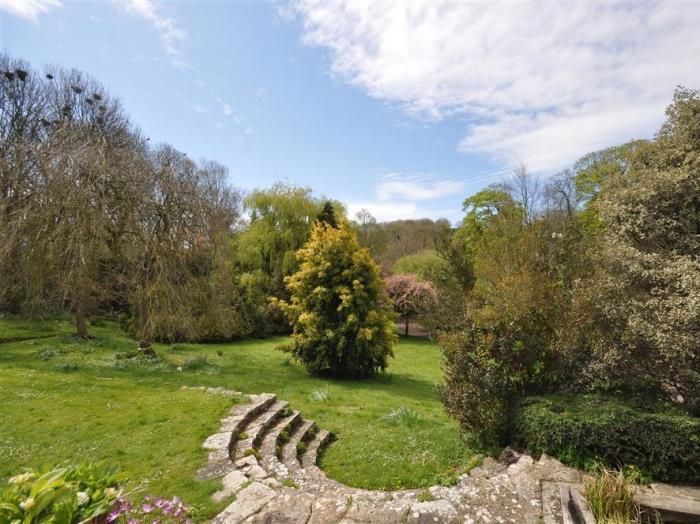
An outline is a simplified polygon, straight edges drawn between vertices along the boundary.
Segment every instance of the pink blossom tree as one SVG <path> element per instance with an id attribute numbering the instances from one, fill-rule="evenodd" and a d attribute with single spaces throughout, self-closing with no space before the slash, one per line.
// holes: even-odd
<path id="1" fill-rule="evenodd" d="M 437 300 L 437 294 L 435 289 L 431 283 L 419 280 L 415 274 L 402 274 L 386 277 L 386 290 L 393 303 L 396 312 L 400 315 L 400 319 L 405 323 L 405 334 L 408 335 L 409 324 L 411 320 L 425 312 L 435 304 Z"/>

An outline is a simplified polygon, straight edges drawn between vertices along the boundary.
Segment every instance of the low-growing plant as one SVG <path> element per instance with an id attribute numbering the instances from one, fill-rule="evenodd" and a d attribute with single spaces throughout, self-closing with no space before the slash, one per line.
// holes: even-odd
<path id="1" fill-rule="evenodd" d="M 42 522 L 52 522 L 58 524 L 68 524 L 88 521 L 107 514 L 119 495 L 117 468 L 90 463 L 85 464 L 66 466 L 48 470 L 29 470 L 10 479 L 7 486 L 0 495 L 0 523 L 15 523 L 30 524 Z"/>
<path id="2" fill-rule="evenodd" d="M 176 496 L 170 499 L 148 495 L 144 497 L 144 502 L 140 504 L 133 504 L 126 500 L 119 500 L 113 507 L 107 518 L 107 523 L 114 523 L 112 522 L 133 524 L 151 522 L 161 524 L 191 524 L 192 520 L 189 518 L 190 508 L 180 498 Z"/>
<path id="3" fill-rule="evenodd" d="M 323 389 L 314 390 L 309 396 L 309 398 L 314 401 L 320 402 L 324 402 L 331 399 L 332 395 L 329 385 L 326 385 Z"/>
<path id="4" fill-rule="evenodd" d="M 299 485 L 295 482 L 293 478 L 289 477 L 290 478 L 286 478 L 282 481 L 282 485 L 289 488 L 298 489 Z"/>
<path id="5" fill-rule="evenodd" d="M 217 349 L 216 352 L 217 356 L 222 357 L 223 357 L 224 353 L 223 350 L 219 349 Z"/>
<path id="6" fill-rule="evenodd" d="M 420 502 L 429 502 L 435 500 L 435 498 L 431 492 L 427 489 L 423 489 L 422 491 L 418 493 L 417 497 L 417 501 Z"/>
<path id="7" fill-rule="evenodd" d="M 134 357 L 129 357 L 117 358 L 114 368 L 120 371 L 136 370 L 141 369 L 147 369 L 150 371 L 168 371 L 168 369 L 162 358 L 158 355 L 148 355 L 136 353 Z"/>
<path id="8" fill-rule="evenodd" d="M 307 446 L 306 442 L 302 441 L 301 441 L 297 444 L 296 449 L 298 457 L 299 456 L 303 455 L 306 451 L 307 450 Z"/>
<path id="9" fill-rule="evenodd" d="M 189 371 L 194 371 L 199 370 L 208 366 L 209 364 L 206 356 L 202 355 L 197 355 L 190 358 L 183 363 L 182 366 L 183 369 Z"/>
<path id="10" fill-rule="evenodd" d="M 45 361 L 49 360 L 61 352 L 49 346 L 46 346 L 34 353 L 35 358 Z"/>
<path id="11" fill-rule="evenodd" d="M 626 479 L 621 470 L 611 470 L 600 466 L 595 475 L 584 480 L 584 494 L 587 504 L 597 523 L 604 524 L 620 524 L 636 522 L 640 520 L 640 509 L 634 498 L 636 487 Z"/>
<path id="12" fill-rule="evenodd" d="M 69 361 L 64 361 L 57 363 L 54 367 L 55 371 L 66 372 L 70 372 L 75 371 L 79 369 L 78 365 Z"/>
<path id="13" fill-rule="evenodd" d="M 412 426 L 422 421 L 419 413 L 412 409 L 406 406 L 401 406 L 391 411 L 382 418 L 386 423 L 393 425 Z"/>
<path id="14" fill-rule="evenodd" d="M 260 455 L 258 451 L 253 448 L 249 448 L 244 451 L 243 455 L 244 457 L 251 456 L 255 457 L 256 459 L 260 460 Z"/>
<path id="15" fill-rule="evenodd" d="M 277 441 L 280 443 L 285 443 L 289 441 L 290 436 L 290 432 L 289 428 L 286 428 L 278 434 Z"/>

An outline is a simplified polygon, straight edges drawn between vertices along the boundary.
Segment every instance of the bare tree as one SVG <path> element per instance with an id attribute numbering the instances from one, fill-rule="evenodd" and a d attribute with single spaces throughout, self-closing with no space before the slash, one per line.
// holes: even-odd
<path id="1" fill-rule="evenodd" d="M 537 214 L 542 197 L 542 194 L 538 178 L 530 174 L 524 163 L 520 163 L 517 168 L 513 171 L 509 178 L 502 186 L 521 206 L 525 215 L 525 219 L 528 224 L 533 222 Z"/>

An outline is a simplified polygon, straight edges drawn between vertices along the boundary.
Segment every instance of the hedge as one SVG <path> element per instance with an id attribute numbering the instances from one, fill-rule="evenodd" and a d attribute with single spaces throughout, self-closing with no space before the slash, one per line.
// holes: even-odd
<path id="1" fill-rule="evenodd" d="M 550 395 L 524 398 L 516 408 L 513 420 L 514 441 L 536 454 L 545 452 L 572 466 L 584 468 L 598 460 L 609 467 L 635 466 L 654 480 L 663 481 L 700 482 L 700 418 L 688 416 L 676 407 L 655 402 L 596 395 Z"/>

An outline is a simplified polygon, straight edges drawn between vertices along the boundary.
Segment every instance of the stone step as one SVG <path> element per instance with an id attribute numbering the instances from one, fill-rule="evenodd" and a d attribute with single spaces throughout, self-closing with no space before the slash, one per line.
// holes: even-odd
<path id="1" fill-rule="evenodd" d="M 230 456 L 234 461 L 248 455 L 258 455 L 255 449 L 260 443 L 265 433 L 280 417 L 284 416 L 288 406 L 288 402 L 284 401 L 275 400 L 267 409 L 254 418 L 237 433 L 237 439 L 232 443 Z"/>
<path id="2" fill-rule="evenodd" d="M 314 466 L 316 465 L 318 458 L 323 449 L 332 439 L 332 434 L 326 430 L 320 430 L 315 436 L 307 445 L 306 452 L 301 457 L 301 463 L 303 467 Z"/>
<path id="3" fill-rule="evenodd" d="M 289 470 L 281 461 L 278 456 L 278 448 L 289 440 L 289 436 L 302 421 L 301 414 L 295 410 L 292 414 L 279 420 L 264 436 L 258 450 L 260 457 L 260 465 L 272 476 L 279 479 L 287 478 Z"/>
<path id="4" fill-rule="evenodd" d="M 222 421 L 218 432 L 205 440 L 203 447 L 210 450 L 207 465 L 198 471 L 198 477 L 202 479 L 220 478 L 226 475 L 234 468 L 230 461 L 231 453 L 241 431 L 247 425 L 261 413 L 268 409 L 276 400 L 276 394 L 262 394 L 260 395 L 249 395 L 250 402 L 243 404 L 237 404 L 233 406 L 226 417 Z"/>
<path id="5" fill-rule="evenodd" d="M 301 469 L 301 464 L 298 458 L 299 452 L 298 453 L 299 445 L 303 442 L 305 447 L 307 442 L 311 440 L 317 431 L 317 427 L 314 421 L 308 420 L 301 423 L 292 433 L 287 443 L 282 446 L 281 453 L 281 460 L 290 471 L 295 471 Z"/>

